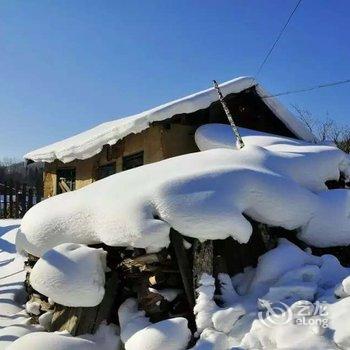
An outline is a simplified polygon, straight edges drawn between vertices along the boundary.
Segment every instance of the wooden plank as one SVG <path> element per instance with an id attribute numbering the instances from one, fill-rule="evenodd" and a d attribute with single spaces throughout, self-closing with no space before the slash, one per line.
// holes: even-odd
<path id="1" fill-rule="evenodd" d="M 64 180 L 62 178 L 59 182 L 59 185 L 63 193 L 66 192 L 70 192 L 71 190 Z"/>
<path id="2" fill-rule="evenodd" d="M 190 307 L 193 308 L 195 304 L 193 285 L 193 275 L 190 263 L 183 243 L 183 239 L 180 233 L 179 233 L 171 227 L 170 234 L 170 239 L 175 252 L 175 254 L 185 291 Z"/>
<path id="3" fill-rule="evenodd" d="M 54 308 L 54 312 L 51 324 L 49 331 L 60 331 L 67 330 L 70 334 L 75 335 L 77 330 L 79 321 L 81 318 L 82 308 L 78 308 L 68 307 L 62 305 L 56 304 Z"/>

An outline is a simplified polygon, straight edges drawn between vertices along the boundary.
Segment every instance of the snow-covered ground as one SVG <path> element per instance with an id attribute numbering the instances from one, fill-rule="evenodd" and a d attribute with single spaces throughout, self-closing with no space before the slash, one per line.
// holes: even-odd
<path id="1" fill-rule="evenodd" d="M 24 306 L 26 299 L 24 288 L 25 272 L 24 270 L 23 259 L 16 254 L 15 239 L 16 232 L 20 224 L 20 220 L 5 219 L 7 220 L 0 220 L 0 350 L 6 349 L 8 345 L 19 337 L 39 328 L 29 324 L 29 317 L 24 310 Z"/>
<path id="2" fill-rule="evenodd" d="M 26 274 L 24 267 L 24 259 L 16 253 L 15 238 L 17 230 L 20 225 L 21 220 L 5 219 L 0 219 L 0 350 L 10 349 L 33 350 L 119 350 L 119 337 L 114 326 L 108 326 L 102 325 L 95 335 L 89 335 L 78 337 L 72 337 L 66 332 L 44 333 L 43 326 L 31 324 L 30 316 L 27 314 L 25 306 L 26 300 L 26 293 L 24 287 L 24 282 Z M 97 277 L 104 279 L 104 275 L 100 273 Z M 18 342 L 13 342 L 19 338 Z M 83 250 L 90 248 L 84 247 Z M 72 288 L 76 287 L 73 283 Z M 84 293 L 83 289 L 80 293 Z"/>

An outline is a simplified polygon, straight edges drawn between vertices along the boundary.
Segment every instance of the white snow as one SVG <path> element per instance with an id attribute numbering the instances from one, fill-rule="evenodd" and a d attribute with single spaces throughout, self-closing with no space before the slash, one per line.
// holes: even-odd
<path id="1" fill-rule="evenodd" d="M 188 327 L 188 320 L 182 317 L 169 319 L 152 324 L 138 331 L 127 340 L 125 344 L 125 350 L 158 350 L 162 349 L 171 350 L 181 350 L 185 349 L 191 337 L 191 333 Z"/>
<path id="2" fill-rule="evenodd" d="M 197 295 L 196 300 L 196 304 L 193 311 L 195 315 L 197 330 L 201 333 L 204 329 L 213 327 L 213 322 L 212 318 L 214 313 L 218 310 L 218 308 L 214 301 L 215 283 L 215 279 L 211 276 L 205 273 L 203 273 L 198 282 L 198 287 L 196 290 Z"/>
<path id="3" fill-rule="evenodd" d="M 31 350 L 29 349 L 41 350 L 115 350 L 119 349 L 120 344 L 120 340 L 115 327 L 111 325 L 107 326 L 102 324 L 94 335 L 89 334 L 77 337 L 73 337 L 67 332 L 56 332 L 52 333 L 40 332 L 27 334 L 14 342 L 6 350 Z"/>
<path id="4" fill-rule="evenodd" d="M 269 151 L 270 157 L 266 159 L 266 165 L 270 170 L 283 175 L 289 177 L 303 186 L 315 192 L 326 190 L 325 181 L 339 179 L 340 172 L 343 172 L 345 176 L 350 176 L 350 156 L 333 145 L 319 144 L 312 144 L 303 141 L 243 128 L 238 128 L 244 142 L 248 146 L 255 146 L 262 147 Z M 237 149 L 237 142 L 230 126 L 223 124 L 214 124 L 201 125 L 196 131 L 195 138 L 198 147 L 202 151 L 219 148 Z"/>
<path id="5" fill-rule="evenodd" d="M 198 342 L 193 349 L 204 350 L 211 349 L 230 350 L 234 348 L 245 349 L 296 349 L 300 350 L 331 349 L 348 349 L 350 345 L 349 319 L 350 297 L 346 296 L 338 301 L 334 296 L 335 287 L 350 273 L 350 269 L 342 268 L 335 257 L 327 255 L 320 257 L 313 256 L 309 253 L 303 251 L 288 241 L 281 239 L 277 247 L 260 257 L 258 266 L 232 278 L 232 297 L 229 291 L 228 280 L 221 275 L 220 279 L 225 281 L 225 308 L 214 306 L 218 311 L 207 313 L 211 320 L 207 321 L 205 329 L 198 329 L 202 332 Z M 275 294 L 274 300 L 265 299 L 265 303 L 261 303 L 262 298 L 277 287 L 283 288 L 284 292 Z M 314 284 L 314 292 L 309 297 L 309 301 L 305 300 L 303 291 L 309 284 Z M 245 288 L 238 293 L 237 283 L 247 280 Z M 213 294 L 208 292 L 206 305 L 213 303 Z M 196 307 L 202 308 L 201 303 L 202 299 L 198 299 Z M 292 297 L 286 300 L 287 290 Z M 204 275 L 205 281 L 209 281 L 208 275 Z M 347 278 L 342 285 L 347 285 Z"/>
<path id="6" fill-rule="evenodd" d="M 221 332 L 216 331 L 213 329 L 207 328 L 201 333 L 200 338 L 192 349 L 193 350 L 220 350 L 229 349 L 229 343 L 227 338 L 225 334 Z"/>
<path id="7" fill-rule="evenodd" d="M 113 175 L 79 190 L 52 197 L 36 205 L 28 211 L 24 218 L 18 235 L 17 247 L 38 256 L 59 244 L 71 242 L 85 244 L 103 243 L 113 246 L 131 246 L 156 251 L 168 245 L 170 226 L 184 235 L 201 239 L 221 239 L 231 236 L 239 242 L 244 243 L 248 241 L 253 228 L 242 214 L 246 214 L 255 220 L 273 226 L 281 226 L 287 229 L 301 229 L 300 237 L 315 246 L 346 245 L 350 243 L 349 234 L 350 192 L 346 190 L 326 191 L 325 180 L 339 179 L 340 171 L 350 172 L 349 158 L 343 152 L 332 146 L 307 144 L 301 141 L 248 131 L 254 135 L 247 136 L 244 149 L 214 149 L 172 158 Z M 201 139 L 202 131 L 218 127 L 216 124 L 199 128 L 196 139 Z M 215 132 L 216 138 L 221 139 L 222 132 Z M 225 133 L 229 126 L 219 127 Z M 332 212 L 331 216 L 324 213 Z"/>
<path id="8" fill-rule="evenodd" d="M 136 333 L 152 324 L 145 316 L 145 312 L 142 310 L 138 310 L 138 303 L 136 299 L 130 298 L 124 301 L 121 305 L 118 310 L 118 316 L 120 327 L 120 335 L 121 341 L 125 344 L 128 340 L 130 338 Z"/>
<path id="9" fill-rule="evenodd" d="M 84 245 L 71 243 L 66 243 L 58 246 L 46 252 L 38 261 L 32 270 L 30 277 L 30 282 L 32 287 L 39 292 L 48 297 L 53 301 L 62 305 L 77 307 L 89 307 L 98 305 L 102 300 L 105 292 L 104 287 L 105 281 L 106 259 L 106 252 L 102 249 L 98 249 L 90 248 Z"/>
<path id="10" fill-rule="evenodd" d="M 103 146 L 107 144 L 112 145 L 126 136 L 133 133 L 135 134 L 147 129 L 152 122 L 164 120 L 170 118 L 176 114 L 189 113 L 209 107 L 210 104 L 218 100 L 218 96 L 214 88 L 208 89 L 172 102 L 160 106 L 133 116 L 118 119 L 110 122 L 104 123 L 86 131 L 66 139 L 28 153 L 23 157 L 34 161 L 53 162 L 56 158 L 65 163 L 69 162 L 75 159 L 87 159 L 100 152 Z M 312 142 L 315 138 L 305 125 L 288 111 L 274 98 L 269 98 L 263 100 L 284 124 L 300 138 Z M 259 96 L 267 96 L 268 94 L 253 78 L 241 77 L 224 83 L 220 85 L 223 95 L 225 96 L 231 93 L 237 93 L 256 85 Z"/>
<path id="11" fill-rule="evenodd" d="M 5 219 L 1 219 L 0 222 L 0 350 L 6 349 L 8 345 L 19 337 L 30 332 L 41 330 L 41 326 L 31 325 L 29 317 L 24 308 L 26 297 L 24 287 L 25 274 L 24 267 L 24 260 L 16 255 L 15 240 L 15 236 L 21 220 Z"/>
<path id="12" fill-rule="evenodd" d="M 40 315 L 40 304 L 38 302 L 28 301 L 25 306 L 26 312 L 29 314 L 36 315 Z"/>
<path id="13" fill-rule="evenodd" d="M 46 330 L 48 331 L 50 328 L 53 316 L 53 310 L 49 310 L 41 315 L 38 319 L 39 324 Z"/>

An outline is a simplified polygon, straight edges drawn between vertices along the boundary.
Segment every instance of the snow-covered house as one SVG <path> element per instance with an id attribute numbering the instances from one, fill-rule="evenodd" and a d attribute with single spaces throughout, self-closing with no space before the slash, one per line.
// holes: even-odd
<path id="1" fill-rule="evenodd" d="M 104 123 L 84 132 L 26 154 L 25 159 L 35 162 L 45 162 L 44 185 L 44 197 L 49 197 L 59 193 L 81 188 L 97 180 L 118 172 L 171 157 L 198 151 L 194 138 L 195 130 L 201 125 L 211 123 L 228 123 L 214 87 L 135 115 Z M 247 128 L 309 141 L 313 141 L 314 137 L 307 128 L 274 98 L 268 97 L 268 93 L 252 78 L 243 77 L 226 82 L 220 86 L 227 103 L 238 125 Z"/>
<path id="2" fill-rule="evenodd" d="M 244 146 L 240 148 L 219 104 L 215 91 L 211 89 L 141 114 L 102 125 L 92 130 L 26 155 L 27 159 L 47 162 L 46 185 L 54 190 L 55 180 L 67 193 L 40 202 L 26 213 L 16 234 L 16 251 L 27 256 L 29 302 L 25 305 L 31 321 L 49 332 L 30 333 L 19 338 L 8 349 L 14 350 L 55 348 L 117 350 L 121 341 L 125 350 L 244 349 L 350 349 L 349 317 L 350 299 L 350 269 L 340 265 L 350 266 L 350 192 L 345 188 L 331 189 L 328 181 L 350 180 L 350 157 L 334 145 L 311 143 L 315 139 L 310 132 L 252 79 L 240 78 L 221 85 L 223 92 L 238 123 Z M 108 164 L 116 171 L 134 167 L 75 191 L 69 191 L 69 186 L 81 187 L 97 178 L 92 174 Z M 65 178 L 63 171 L 74 173 L 77 178 Z"/>

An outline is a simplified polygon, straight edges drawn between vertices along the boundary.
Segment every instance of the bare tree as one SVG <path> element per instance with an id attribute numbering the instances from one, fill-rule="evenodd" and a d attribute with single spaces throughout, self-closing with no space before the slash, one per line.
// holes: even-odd
<path id="1" fill-rule="evenodd" d="M 311 112 L 296 105 L 292 105 L 298 116 L 300 120 L 304 122 L 307 127 L 321 142 L 330 141 L 336 144 L 339 148 L 348 153 L 350 153 L 350 126 L 343 126 L 338 124 L 333 120 L 328 117 L 323 121 L 318 120 L 314 118 Z"/>

